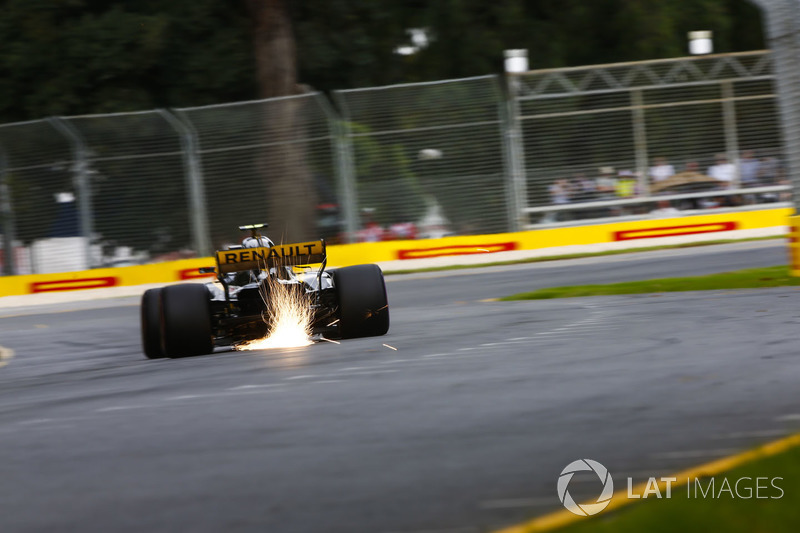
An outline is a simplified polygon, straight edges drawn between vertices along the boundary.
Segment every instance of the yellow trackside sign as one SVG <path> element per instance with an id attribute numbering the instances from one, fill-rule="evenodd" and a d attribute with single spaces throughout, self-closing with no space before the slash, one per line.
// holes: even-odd
<path id="1" fill-rule="evenodd" d="M 326 258 L 325 241 L 312 241 L 300 243 L 275 245 L 270 247 L 247 248 L 217 251 L 216 258 L 220 273 L 226 273 L 252 269 L 311 264 L 321 263 Z"/>

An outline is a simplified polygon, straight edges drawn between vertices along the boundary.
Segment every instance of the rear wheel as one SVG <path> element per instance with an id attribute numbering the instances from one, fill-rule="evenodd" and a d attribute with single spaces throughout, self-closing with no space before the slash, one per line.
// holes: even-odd
<path id="1" fill-rule="evenodd" d="M 142 297 L 140 310 L 141 333 L 143 350 L 147 358 L 152 359 L 163 358 L 165 355 L 162 349 L 160 309 L 161 304 L 160 299 L 161 288 L 147 290 Z"/>
<path id="2" fill-rule="evenodd" d="M 385 335 L 389 328 L 389 312 L 385 284 L 381 269 L 376 265 L 370 264 L 341 268 L 333 271 L 332 276 L 338 297 L 339 311 L 339 325 L 341 338 L 349 338 Z"/>
<path id="3" fill-rule="evenodd" d="M 172 358 L 202 355 L 211 353 L 213 349 L 213 340 L 211 324 L 210 302 L 208 291 L 203 284 L 185 284 L 164 287 L 161 292 L 161 324 L 163 332 L 162 339 L 162 348 L 165 355 Z"/>

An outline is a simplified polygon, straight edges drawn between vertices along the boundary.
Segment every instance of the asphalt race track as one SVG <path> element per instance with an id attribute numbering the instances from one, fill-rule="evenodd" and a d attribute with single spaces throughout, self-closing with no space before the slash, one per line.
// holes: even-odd
<path id="1" fill-rule="evenodd" d="M 149 361 L 140 353 L 137 299 L 126 298 L 0 311 L 0 343 L 16 352 L 0 371 L 0 532 L 26 531 L 359 532 L 482 532 L 561 508 L 555 490 L 558 474 L 568 462 L 586 457 L 602 462 L 616 478 L 664 475 L 787 434 L 800 426 L 798 333 L 800 329 L 800 291 L 794 288 L 503 303 L 480 300 L 544 286 L 687 275 L 786 263 L 783 243 L 759 242 L 684 250 L 395 277 L 388 281 L 392 326 L 386 337 L 317 344 L 304 349 L 251 352 L 222 352 L 202 358 Z"/>

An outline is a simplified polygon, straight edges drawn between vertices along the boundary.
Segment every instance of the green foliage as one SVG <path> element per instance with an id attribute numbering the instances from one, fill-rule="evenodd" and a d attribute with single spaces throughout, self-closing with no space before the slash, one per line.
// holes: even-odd
<path id="1" fill-rule="evenodd" d="M 507 301 L 522 300 L 564 298 L 609 295 L 657 293 L 705 290 L 718 290 L 796 286 L 800 285 L 800 277 L 792 277 L 787 266 L 767 267 L 741 270 L 708 275 L 678 278 L 667 278 L 606 284 L 570 286 L 548 288 L 512 295 L 501 299 Z"/>
<path id="2" fill-rule="evenodd" d="M 297 44 L 299 80 L 321 90 L 328 90 L 388 84 L 403 79 L 402 59 L 394 53 L 395 47 L 405 41 L 408 13 L 414 10 L 414 3 L 395 0 L 377 2 L 373 0 L 305 0 L 301 2 L 289 2 Z"/>
<path id="3" fill-rule="evenodd" d="M 435 79 L 483 74 L 502 70 L 502 50 L 512 48 L 525 48 L 529 50 L 531 68 L 546 68 L 682 56 L 687 54 L 687 32 L 700 29 L 712 29 L 717 53 L 764 48 L 758 9 L 746 0 L 595 0 L 543 0 L 536 2 L 513 0 L 490 2 L 479 0 L 444 0 L 421 4 L 410 24 L 430 28 L 436 38 L 428 49 L 410 58 L 405 73 L 407 79 Z"/>
<path id="4" fill-rule="evenodd" d="M 374 219 L 381 224 L 389 224 L 394 222 L 414 220 L 424 212 L 424 192 L 412 167 L 412 163 L 403 145 L 390 142 L 386 143 L 379 142 L 372 134 L 369 127 L 352 121 L 347 126 L 353 137 L 353 148 L 356 165 L 357 187 L 358 200 L 361 207 L 375 210 Z M 398 202 L 397 198 L 402 198 L 402 202 Z"/>
<path id="5" fill-rule="evenodd" d="M 104 2 L 87 0 L 5 0 L 0 25 L 0 91 L 0 119 L 4 122 L 49 116 L 135 110 L 172 105 L 200 104 L 249 98 L 253 93 L 254 83 L 250 68 L 251 58 L 247 21 L 242 11 L 213 0 L 123 1 Z"/>
<path id="6" fill-rule="evenodd" d="M 289 3 L 297 44 L 300 81 L 320 90 L 328 90 L 479 75 L 502 71 L 502 50 L 527 47 L 534 68 L 681 56 L 686 53 L 686 32 L 698 29 L 713 29 L 716 51 L 723 53 L 764 47 L 759 12 L 748 0 L 519 0 L 442 0 L 435 2 L 388 0 L 307 0 Z M 0 43 L 0 123 L 49 116 L 187 106 L 250 99 L 256 95 L 252 41 L 244 1 L 196 0 L 1 0 Z M 408 42 L 407 28 L 427 27 L 433 37 L 429 47 L 408 57 L 395 54 L 395 47 Z"/>

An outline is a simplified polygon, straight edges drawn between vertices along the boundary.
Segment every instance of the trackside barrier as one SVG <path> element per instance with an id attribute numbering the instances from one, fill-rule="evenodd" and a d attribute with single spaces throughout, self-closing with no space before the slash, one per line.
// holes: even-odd
<path id="1" fill-rule="evenodd" d="M 327 246 L 328 263 L 335 267 L 359 264 L 482 254 L 488 257 L 495 253 L 525 250 L 554 249 L 565 246 L 584 245 L 630 241 L 633 248 L 640 240 L 705 234 L 722 239 L 734 231 L 784 227 L 791 223 L 795 235 L 800 235 L 800 217 L 791 217 L 793 210 L 788 208 L 724 213 L 675 218 L 667 218 L 495 234 L 447 237 L 439 239 L 392 241 Z M 37 293 L 175 282 L 214 277 L 209 274 L 200 274 L 197 268 L 215 265 L 214 258 L 200 258 L 153 264 L 53 274 L 10 276 L 0 278 L 0 296 L 20 295 Z M 791 243 L 793 275 L 800 275 L 800 243 L 796 239 Z"/>
<path id="2" fill-rule="evenodd" d="M 791 276 L 795 276 L 800 277 L 800 216 L 789 216 L 789 255 Z"/>

